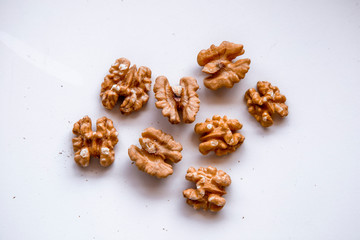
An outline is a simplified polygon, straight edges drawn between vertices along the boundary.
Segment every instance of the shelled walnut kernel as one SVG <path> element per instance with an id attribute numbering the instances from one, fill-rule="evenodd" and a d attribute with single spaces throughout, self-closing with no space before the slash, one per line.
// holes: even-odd
<path id="1" fill-rule="evenodd" d="M 254 88 L 248 90 L 245 94 L 245 98 L 248 108 L 249 113 L 254 116 L 255 119 L 264 127 L 268 127 L 272 125 L 273 121 L 272 117 L 276 112 L 280 117 L 284 117 L 288 115 L 288 107 L 285 103 L 287 98 L 284 95 L 280 94 L 280 90 L 276 86 L 272 86 L 269 82 L 263 81 L 259 81 L 257 84 L 258 93 Z"/>
<path id="2" fill-rule="evenodd" d="M 173 173 L 172 166 L 165 161 L 170 161 L 175 163 L 179 162 L 182 158 L 181 152 L 182 150 L 182 145 L 174 140 L 172 136 L 163 132 L 160 130 L 151 127 L 144 130 L 142 136 L 139 140 L 142 149 L 141 149 L 134 145 L 131 145 L 128 151 L 129 156 L 131 160 L 135 162 L 139 170 L 143 171 L 153 176 L 160 178 L 164 178 Z"/>
<path id="3" fill-rule="evenodd" d="M 75 123 L 73 129 L 73 133 L 78 136 L 72 139 L 75 155 L 74 159 L 77 164 L 83 167 L 87 167 L 89 165 L 90 157 L 92 156 L 100 158 L 100 163 L 103 167 L 107 167 L 113 163 L 115 158 L 114 147 L 118 141 L 118 133 L 114 127 L 113 123 L 109 118 L 103 117 L 97 120 L 96 127 L 96 132 L 92 132 L 92 125 L 91 120 L 87 115 L 83 118 Z"/>
<path id="4" fill-rule="evenodd" d="M 113 109 L 120 96 L 124 98 L 120 106 L 121 113 L 125 114 L 129 114 L 134 111 L 138 111 L 148 101 L 149 97 L 147 93 L 150 89 L 151 81 L 151 71 L 148 67 L 141 66 L 138 70 L 135 64 L 130 68 L 130 61 L 125 58 L 119 58 L 111 67 L 109 71 L 110 72 L 104 79 L 104 81 L 101 85 L 101 91 L 100 95 L 102 102 L 103 106 L 108 109 Z"/>
<path id="5" fill-rule="evenodd" d="M 239 82 L 240 80 L 244 78 L 250 67 L 250 59 L 241 59 L 234 62 L 232 60 L 239 56 L 244 54 L 243 45 L 229 42 L 223 41 L 219 46 L 211 45 L 209 49 L 200 51 L 197 57 L 197 61 L 200 66 L 204 66 L 202 71 L 212 75 L 204 79 L 204 85 L 208 88 L 212 90 L 216 90 L 222 87 L 232 88 L 234 84 Z"/>
<path id="6" fill-rule="evenodd" d="M 199 146 L 199 151 L 204 155 L 208 154 L 210 151 L 214 151 L 216 155 L 221 156 L 235 151 L 244 141 L 245 137 L 239 133 L 234 132 L 242 128 L 242 124 L 238 120 L 234 119 L 228 119 L 226 115 L 222 118 L 218 115 L 214 115 L 212 119 L 208 118 L 204 123 L 197 123 L 194 129 L 196 133 L 201 135 L 200 140 L 202 142 Z"/>
<path id="7" fill-rule="evenodd" d="M 201 167 L 197 170 L 191 166 L 188 170 L 185 178 L 188 180 L 196 183 L 196 189 L 188 189 L 183 191 L 183 196 L 187 199 L 187 203 L 197 209 L 203 208 L 205 210 L 209 210 L 215 212 L 221 210 L 224 206 L 226 202 L 225 198 L 221 197 L 226 193 L 225 188 L 231 184 L 231 177 L 222 170 L 218 170 L 214 167 L 209 166 L 208 168 Z"/>
<path id="8" fill-rule="evenodd" d="M 199 110 L 199 105 L 200 101 L 196 92 L 199 87 L 195 78 L 191 77 L 184 77 L 180 79 L 180 85 L 176 86 L 170 86 L 168 79 L 164 76 L 158 76 L 155 82 L 154 89 L 155 96 L 157 100 L 156 107 L 162 109 L 162 114 L 173 124 L 180 123 L 180 117 L 179 112 L 181 112 L 184 123 L 191 123 L 195 121 L 196 114 Z"/>

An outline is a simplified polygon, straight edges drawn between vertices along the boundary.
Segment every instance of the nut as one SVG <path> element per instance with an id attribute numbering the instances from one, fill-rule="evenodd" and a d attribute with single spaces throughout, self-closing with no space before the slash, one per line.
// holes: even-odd
<path id="1" fill-rule="evenodd" d="M 200 140 L 202 142 L 199 146 L 199 151 L 204 155 L 208 154 L 210 151 L 214 151 L 216 155 L 221 156 L 235 151 L 244 141 L 245 137 L 239 133 L 233 133 L 237 130 L 239 130 L 242 128 L 242 124 L 238 120 L 234 119 L 228 119 L 226 115 L 222 118 L 218 115 L 214 115 L 212 119 L 208 118 L 204 123 L 197 123 L 194 129 L 196 133 L 201 135 Z"/>
<path id="2" fill-rule="evenodd" d="M 100 158 L 100 163 L 103 167 L 107 167 L 113 163 L 115 158 L 114 147 L 118 141 L 118 133 L 114 127 L 112 120 L 105 117 L 98 119 L 96 125 L 96 132 L 92 132 L 92 125 L 91 120 L 87 115 L 83 118 L 75 123 L 73 129 L 73 133 L 77 136 L 72 139 L 75 155 L 74 159 L 77 164 L 83 167 L 87 167 L 89 165 L 90 157 L 92 156 Z"/>
<path id="3" fill-rule="evenodd" d="M 144 130 L 142 134 L 142 138 L 139 139 L 140 144 L 143 148 L 141 149 L 134 145 L 131 145 L 128 151 L 129 156 L 131 160 L 135 162 L 139 170 L 143 171 L 153 176 L 160 178 L 164 178 L 173 173 L 172 167 L 169 163 L 165 162 L 167 160 L 175 163 L 179 162 L 182 158 L 181 152 L 182 150 L 182 145 L 174 140 L 172 136 L 163 132 L 163 131 L 151 127 Z"/>
<path id="4" fill-rule="evenodd" d="M 180 123 L 180 117 L 179 113 L 181 110 L 183 121 L 186 123 L 191 123 L 195 121 L 196 114 L 199 110 L 199 105 L 200 101 L 196 92 L 199 87 L 195 78 L 191 77 L 184 77 L 180 79 L 180 85 L 171 87 L 168 80 L 165 76 L 158 76 L 155 82 L 154 89 L 155 96 L 157 100 L 155 104 L 157 108 L 162 109 L 162 114 L 167 117 L 172 124 Z"/>
<path id="5" fill-rule="evenodd" d="M 101 91 L 100 95 L 102 102 L 103 106 L 108 109 L 113 109 L 120 96 L 124 98 L 120 106 L 121 113 L 125 114 L 129 114 L 134 111 L 141 109 L 144 104 L 148 101 L 149 97 L 147 93 L 150 89 L 151 81 L 151 71 L 148 67 L 141 66 L 138 70 L 135 64 L 130 68 L 130 61 L 125 58 L 119 58 L 111 67 L 109 71 L 110 73 L 104 79 L 104 81 L 101 85 Z"/>
<path id="6" fill-rule="evenodd" d="M 273 121 L 272 116 L 276 113 L 282 117 L 288 116 L 288 107 L 285 103 L 287 98 L 284 95 L 280 94 L 280 90 L 276 86 L 272 86 L 269 82 L 263 81 L 259 81 L 257 84 L 258 93 L 254 88 L 248 90 L 245 94 L 245 98 L 248 108 L 249 113 L 254 116 L 257 121 L 264 127 L 268 127 L 272 125 Z"/>
<path id="7" fill-rule="evenodd" d="M 185 177 L 188 180 L 196 183 L 196 189 L 188 189 L 183 191 L 183 196 L 187 199 L 187 203 L 197 209 L 203 208 L 205 210 L 209 210 L 215 212 L 221 210 L 224 206 L 226 202 L 225 198 L 221 197 L 226 193 L 225 188 L 231 184 L 231 177 L 222 170 L 218 170 L 214 167 L 209 166 L 208 168 L 201 167 L 197 170 L 192 167 L 189 168 Z"/>
<path id="8" fill-rule="evenodd" d="M 197 61 L 200 66 L 204 66 L 202 71 L 212 75 L 204 79 L 204 85 L 208 88 L 212 90 L 216 90 L 222 87 L 232 88 L 234 84 L 239 82 L 240 80 L 244 78 L 250 67 L 250 59 L 242 59 L 232 62 L 232 60 L 239 56 L 244 54 L 243 45 L 229 42 L 223 41 L 219 46 L 211 45 L 209 49 L 200 51 L 197 57 Z"/>

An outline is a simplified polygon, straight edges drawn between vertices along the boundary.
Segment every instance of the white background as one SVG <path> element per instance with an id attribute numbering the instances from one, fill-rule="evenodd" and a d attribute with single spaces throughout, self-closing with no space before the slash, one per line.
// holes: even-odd
<path id="1" fill-rule="evenodd" d="M 192 1 L 28 1 L 0 0 L 0 7 L 0 197 L 0 239 L 259 239 L 360 239 L 360 129 L 359 125 L 360 113 L 360 1 L 343 0 L 335 1 Z M 165 74 L 173 85 L 183 76 L 194 76 L 199 81 L 201 106 L 194 124 L 171 125 L 155 106 L 153 91 L 145 108 L 128 116 L 122 116 L 117 108 L 110 111 L 104 109 L 99 98 L 100 85 L 112 63 L 119 57 L 125 57 L 138 66 L 148 66 L 152 71 L 152 79 Z M 104 170 L 94 158 L 88 168 L 83 169 L 74 164 L 71 140 L 73 123 L 88 114 L 94 121 L 103 115 L 111 118 L 120 135 L 114 164 Z M 132 144 L 137 144 L 142 129 L 153 126 L 173 135 L 183 146 L 183 160 L 174 166 L 174 174 L 165 179 L 159 180 L 139 171 L 129 160 L 127 149 Z M 202 81 L 205 76 L 196 62 L 197 53 L 213 44 L 219 45 L 223 40 L 244 44 L 245 52 L 243 56 L 251 59 L 251 67 L 245 78 L 231 89 L 212 91 L 205 88 Z M 232 185 L 228 188 L 227 203 L 223 210 L 217 214 L 195 210 L 186 204 L 181 191 L 193 185 L 184 179 L 187 168 L 210 165 L 224 170 L 232 177 Z M 245 125 L 240 132 L 246 137 L 244 144 L 235 152 L 224 157 L 202 156 L 198 150 L 199 141 L 193 130 L 195 123 L 203 121 L 216 113 L 237 119 Z M 248 113 L 243 97 L 246 90 L 255 86 L 257 81 L 269 81 L 278 87 L 288 100 L 289 116 L 265 130 Z"/>

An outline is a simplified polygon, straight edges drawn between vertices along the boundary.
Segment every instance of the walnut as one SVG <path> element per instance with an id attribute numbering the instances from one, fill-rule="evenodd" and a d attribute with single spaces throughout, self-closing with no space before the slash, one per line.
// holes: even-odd
<path id="1" fill-rule="evenodd" d="M 101 91 L 100 95 L 102 102 L 103 106 L 108 109 L 113 109 L 118 100 L 120 95 L 124 98 L 120 106 L 121 113 L 125 114 L 129 114 L 134 111 L 138 111 L 148 101 L 149 97 L 147 93 L 150 89 L 151 81 L 151 71 L 149 68 L 142 66 L 137 70 L 136 64 L 130 67 L 130 61 L 125 58 L 119 58 L 111 67 L 109 71 L 110 73 L 104 79 L 104 81 L 101 85 Z"/>
<path id="2" fill-rule="evenodd" d="M 250 67 L 250 59 L 242 59 L 232 62 L 232 60 L 244 53 L 243 45 L 231 43 L 232 42 L 223 41 L 219 46 L 211 45 L 209 49 L 200 51 L 197 57 L 197 61 L 200 66 L 204 66 L 202 71 L 212 75 L 204 79 L 204 85 L 208 88 L 212 90 L 216 90 L 222 87 L 232 88 L 234 84 L 239 82 L 240 80 L 244 78 Z"/>
<path id="3" fill-rule="evenodd" d="M 264 127 L 270 127 L 273 123 L 272 114 L 276 113 L 282 117 L 288 116 L 288 106 L 285 104 L 286 98 L 284 95 L 280 94 L 280 90 L 276 86 L 272 86 L 269 82 L 263 81 L 259 81 L 257 84 L 258 93 L 254 88 L 248 90 L 245 94 L 245 98 L 248 108 L 249 113 L 254 116 L 257 121 Z"/>
<path id="4" fill-rule="evenodd" d="M 214 151 L 216 155 L 221 156 L 235 151 L 244 141 L 245 137 L 239 133 L 233 133 L 237 130 L 239 130 L 242 128 L 242 124 L 238 120 L 234 119 L 228 119 L 226 115 L 222 118 L 218 115 L 214 115 L 212 119 L 208 118 L 204 123 L 197 123 L 194 129 L 197 134 L 201 134 L 200 141 L 202 142 L 199 146 L 199 151 L 204 155 L 208 154 L 210 151 Z"/>
<path id="5" fill-rule="evenodd" d="M 118 133 L 114 127 L 112 120 L 105 117 L 98 119 L 96 123 L 96 132 L 92 132 L 92 125 L 91 120 L 87 115 L 83 118 L 75 123 L 73 129 L 73 133 L 78 136 L 72 139 L 75 155 L 74 159 L 77 164 L 83 167 L 87 167 L 89 165 L 90 157 L 92 156 L 100 158 L 100 163 L 103 167 L 107 167 L 113 163 L 115 158 L 114 147 L 118 141 Z"/>
<path id="6" fill-rule="evenodd" d="M 197 170 L 191 166 L 188 170 L 185 178 L 188 180 L 196 183 L 196 189 L 188 189 L 183 191 L 183 196 L 187 199 L 187 203 L 197 209 L 203 208 L 204 210 L 208 210 L 216 212 L 222 209 L 226 202 L 225 198 L 221 197 L 226 193 L 225 188 L 231 184 L 231 177 L 222 170 L 218 170 L 214 167 L 209 166 L 208 168 L 201 167 Z"/>
<path id="7" fill-rule="evenodd" d="M 196 79 L 192 77 L 184 77 L 180 79 L 180 85 L 176 86 L 170 86 L 168 79 L 164 76 L 160 76 L 156 78 L 156 79 L 153 91 L 154 91 L 157 101 L 155 104 L 157 108 L 162 109 L 162 114 L 169 119 L 172 124 L 180 123 L 180 118 L 179 111 L 182 115 L 183 121 L 186 123 L 191 123 L 195 121 L 196 114 L 199 110 L 199 105 L 200 101 L 196 92 L 199 88 Z"/>
<path id="8" fill-rule="evenodd" d="M 172 136 L 163 132 L 163 131 L 151 127 L 144 130 L 142 136 L 139 140 L 142 149 L 141 149 L 134 145 L 131 145 L 128 151 L 129 156 L 131 160 L 135 162 L 139 170 L 143 171 L 153 176 L 160 178 L 164 178 L 173 173 L 172 165 L 164 161 L 170 161 L 175 163 L 179 162 L 182 158 L 181 152 L 182 150 L 182 145 L 174 140 Z"/>

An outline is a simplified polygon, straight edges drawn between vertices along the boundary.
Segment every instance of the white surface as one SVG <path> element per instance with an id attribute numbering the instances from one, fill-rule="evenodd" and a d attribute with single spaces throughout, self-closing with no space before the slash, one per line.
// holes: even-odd
<path id="1" fill-rule="evenodd" d="M 0 142 L 1 146 L 0 191 L 0 239 L 255 239 L 360 239 L 360 151 L 359 128 L 360 22 L 360 1 L 225 1 L 57 1 L 2 1 L 0 3 Z M 165 74 L 174 85 L 182 76 L 194 76 L 199 80 L 201 105 L 196 122 L 200 122 L 216 113 L 240 120 L 245 125 L 241 131 L 246 137 L 245 143 L 234 153 L 224 157 L 202 156 L 198 151 L 198 137 L 193 134 L 194 124 L 172 126 L 155 107 L 153 92 L 145 109 L 126 117 L 116 109 L 108 111 L 102 107 L 99 96 L 100 85 L 110 66 L 119 57 L 126 57 L 134 64 L 151 67 L 154 81 L 157 76 Z M 87 114 L 94 120 L 102 116 L 111 117 L 120 134 L 114 164 L 106 169 L 101 168 L 95 158 L 87 169 L 81 169 L 74 163 L 71 143 L 73 123 Z M 233 88 L 213 92 L 203 87 L 201 69 L 196 62 L 197 53 L 213 43 L 217 45 L 224 40 L 245 44 L 245 56 L 252 59 L 250 71 L 242 81 Z M 183 160 L 175 166 L 173 175 L 164 180 L 157 180 L 138 170 L 126 154 L 130 144 L 137 144 L 141 131 L 149 126 L 153 126 L 170 133 L 183 144 Z M 229 172 L 233 184 L 228 188 L 227 205 L 218 215 L 196 210 L 186 205 L 181 191 L 192 185 L 184 179 L 187 168 L 212 165 Z M 242 95 L 259 80 L 271 81 L 287 96 L 290 115 L 265 131 L 248 113 Z"/>

